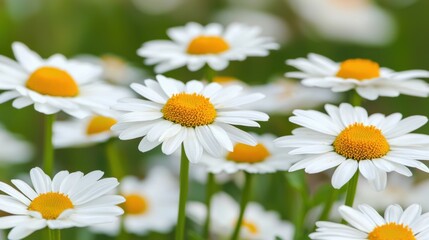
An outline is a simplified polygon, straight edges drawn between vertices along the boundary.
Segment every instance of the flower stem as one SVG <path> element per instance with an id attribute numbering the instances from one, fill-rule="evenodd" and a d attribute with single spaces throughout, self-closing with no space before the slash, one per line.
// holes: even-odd
<path id="1" fill-rule="evenodd" d="M 124 166 L 123 168 L 124 163 L 122 162 L 121 155 L 117 146 L 114 141 L 114 140 L 110 139 L 106 144 L 105 151 L 106 149 L 106 155 L 109 163 L 110 169 L 110 171 L 113 177 L 117 178 L 118 180 L 123 179 L 121 178 L 125 176 Z"/>
<path id="2" fill-rule="evenodd" d="M 244 215 L 247 204 L 250 198 L 251 193 L 252 179 L 252 175 L 249 173 L 245 172 L 245 184 L 243 190 L 242 197 L 240 205 L 240 211 L 238 219 L 236 222 L 235 228 L 233 233 L 231 237 L 231 240 L 237 240 L 239 237 L 240 230 L 242 225 Z"/>
<path id="3" fill-rule="evenodd" d="M 211 209 L 211 200 L 213 195 L 215 191 L 216 185 L 215 177 L 213 173 L 209 173 L 207 174 L 206 193 L 206 207 L 207 211 L 205 223 L 204 225 L 203 236 L 204 239 L 210 239 L 209 235 L 210 229 Z"/>
<path id="4" fill-rule="evenodd" d="M 49 229 L 49 239 L 52 240 L 61 240 L 61 234 L 60 229 Z"/>
<path id="5" fill-rule="evenodd" d="M 181 240 L 185 239 L 185 235 L 186 205 L 188 191 L 189 185 L 189 161 L 184 150 L 183 144 L 182 146 L 181 156 L 180 179 L 180 193 L 179 202 L 178 217 L 176 231 L 176 236 L 175 240 Z"/>
<path id="6" fill-rule="evenodd" d="M 43 160 L 44 170 L 46 174 L 52 177 L 53 176 L 54 162 L 54 152 L 52 140 L 52 132 L 53 124 L 55 120 L 55 114 L 50 114 L 52 115 L 45 115 L 45 122 L 44 143 L 44 151 Z"/>
<path id="7" fill-rule="evenodd" d="M 347 193 L 345 203 L 346 206 L 353 207 L 354 200 L 356 193 L 359 176 L 359 171 L 356 171 L 356 172 L 350 181 L 349 181 L 347 189 Z"/>
<path id="8" fill-rule="evenodd" d="M 211 67 L 207 65 L 205 71 L 205 80 L 209 83 L 211 83 L 216 74 L 216 70 L 215 72 Z"/>

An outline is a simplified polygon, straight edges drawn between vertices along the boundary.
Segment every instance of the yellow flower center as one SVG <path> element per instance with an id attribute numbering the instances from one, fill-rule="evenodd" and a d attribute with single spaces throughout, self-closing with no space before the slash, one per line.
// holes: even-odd
<path id="1" fill-rule="evenodd" d="M 79 93 L 79 89 L 77 84 L 71 76 L 67 72 L 57 68 L 53 67 L 41 67 L 32 73 L 26 83 L 26 87 L 41 94 L 59 97 L 76 97 Z"/>
<path id="2" fill-rule="evenodd" d="M 126 214 L 136 215 L 137 214 L 144 214 L 148 209 L 148 202 L 145 197 L 139 194 L 130 194 L 125 196 L 126 201 L 125 202 L 122 206 Z"/>
<path id="3" fill-rule="evenodd" d="M 88 123 L 86 131 L 87 135 L 99 134 L 100 133 L 110 131 L 110 129 L 117 121 L 114 119 L 109 117 L 99 116 L 94 116 Z"/>
<path id="4" fill-rule="evenodd" d="M 252 146 L 240 143 L 239 143 L 234 146 L 234 147 L 233 151 L 228 153 L 227 158 L 228 160 L 240 163 L 256 163 L 264 161 L 269 155 L 270 157 L 270 153 L 266 147 L 262 144 L 257 144 L 256 146 Z"/>
<path id="5" fill-rule="evenodd" d="M 336 138 L 333 144 L 334 150 L 339 154 L 349 159 L 360 160 L 367 160 L 379 158 L 385 156 L 389 152 L 390 148 L 389 144 L 385 138 L 380 130 L 373 126 L 365 126 L 361 123 L 354 123 L 343 130 Z"/>
<path id="6" fill-rule="evenodd" d="M 207 98 L 202 95 L 198 94 L 179 93 L 174 95 L 169 99 L 161 110 L 165 119 L 170 121 L 181 125 L 187 127 L 195 127 L 199 126 L 206 125 L 213 123 L 216 117 L 216 110 L 213 104 Z"/>
<path id="7" fill-rule="evenodd" d="M 412 231 L 408 226 L 400 225 L 396 223 L 389 223 L 377 227 L 371 232 L 370 232 L 368 236 L 368 240 L 416 240 L 416 239 Z"/>
<path id="8" fill-rule="evenodd" d="M 243 220 L 242 223 L 242 227 L 246 228 L 251 234 L 256 234 L 260 231 L 259 230 L 256 224 L 250 221 Z"/>
<path id="9" fill-rule="evenodd" d="M 52 220 L 57 219 L 62 212 L 68 209 L 72 209 L 74 207 L 73 204 L 67 195 L 61 193 L 55 192 L 49 192 L 41 194 L 34 199 L 29 206 L 27 210 L 36 211 L 40 213 L 44 219 Z"/>
<path id="10" fill-rule="evenodd" d="M 209 54 L 216 54 L 221 53 L 229 49 L 229 45 L 223 38 L 216 36 L 198 36 L 192 40 L 188 46 L 187 51 L 187 53 L 192 54 L 198 55 Z"/>
<path id="11" fill-rule="evenodd" d="M 368 80 L 379 77 L 380 75 L 380 69 L 379 64 L 370 60 L 364 59 L 350 59 L 345 61 L 340 64 L 340 68 L 336 75 L 337 77 L 349 79 L 349 78 L 354 79 L 360 80 L 361 81 Z"/>

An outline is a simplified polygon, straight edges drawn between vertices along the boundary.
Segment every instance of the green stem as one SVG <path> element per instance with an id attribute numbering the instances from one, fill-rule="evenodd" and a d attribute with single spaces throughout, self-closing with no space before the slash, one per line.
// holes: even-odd
<path id="1" fill-rule="evenodd" d="M 211 200 L 213 195 L 215 191 L 216 185 L 215 177 L 213 173 L 209 173 L 207 174 L 206 193 L 206 206 L 207 212 L 204 227 L 203 234 L 203 238 L 206 239 L 210 239 L 209 235 L 210 229 L 211 209 Z"/>
<path id="2" fill-rule="evenodd" d="M 184 150 L 183 144 L 182 146 L 181 158 L 180 177 L 180 192 L 179 203 L 178 216 L 176 232 L 176 236 L 175 240 L 181 240 L 185 239 L 185 231 L 186 209 L 186 204 L 189 185 L 189 161 Z"/>
<path id="3" fill-rule="evenodd" d="M 61 240 L 61 234 L 60 229 L 49 229 L 49 239 L 52 240 Z"/>
<path id="4" fill-rule="evenodd" d="M 361 106 L 362 104 L 362 99 L 358 93 L 356 91 L 352 96 L 351 102 L 353 106 Z"/>
<path id="5" fill-rule="evenodd" d="M 55 120 L 55 114 L 50 114 L 52 115 L 45 115 L 45 122 L 44 143 L 44 151 L 43 160 L 44 170 L 46 174 L 52 177 L 53 176 L 54 162 L 54 152 L 52 140 L 52 134 L 53 124 Z"/>
<path id="6" fill-rule="evenodd" d="M 240 204 L 240 211 L 238 219 L 236 222 L 235 228 L 233 233 L 231 237 L 231 240 L 237 240 L 239 237 L 240 230 L 242 225 L 244 215 L 247 204 L 250 198 L 251 193 L 252 181 L 252 174 L 245 172 L 245 184 L 243 189 L 242 198 Z"/>
<path id="7" fill-rule="evenodd" d="M 117 237 L 118 240 L 129 240 L 130 235 L 128 233 L 125 228 L 124 219 L 125 221 L 124 217 L 121 218 L 120 227 L 120 231 L 118 236 Z"/>
<path id="8" fill-rule="evenodd" d="M 356 172 L 352 178 L 349 182 L 347 188 L 347 193 L 345 203 L 346 206 L 353 207 L 354 200 L 356 193 L 359 176 L 359 171 L 356 171 Z"/>
<path id="9" fill-rule="evenodd" d="M 121 155 L 117 146 L 114 141 L 115 140 L 109 140 L 106 145 L 106 155 L 109 163 L 110 169 L 112 176 L 118 179 L 122 179 L 125 175 L 125 171 L 123 165 L 125 164 L 122 162 Z"/>
<path id="10" fill-rule="evenodd" d="M 214 76 L 215 78 L 216 72 L 207 65 L 206 67 L 205 74 L 205 80 L 210 83 L 211 81 L 212 83 Z"/>

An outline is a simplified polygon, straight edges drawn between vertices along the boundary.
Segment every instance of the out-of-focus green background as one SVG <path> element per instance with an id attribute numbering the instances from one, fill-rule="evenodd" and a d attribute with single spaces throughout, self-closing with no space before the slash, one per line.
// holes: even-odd
<path id="1" fill-rule="evenodd" d="M 138 1 L 147 1 L 146 5 L 156 5 L 158 1 L 140 0 L 0 0 L 0 54 L 13 58 L 11 47 L 12 42 L 21 41 L 44 57 L 60 52 L 69 57 L 85 53 L 99 56 L 108 53 L 123 57 L 136 66 L 145 70 L 149 75 L 153 75 L 152 67 L 143 65 L 143 60 L 135 54 L 143 42 L 156 39 L 166 39 L 166 29 L 193 21 L 205 24 L 213 21 L 215 15 L 219 12 L 233 7 L 247 9 L 271 14 L 288 25 L 288 35 L 280 50 L 272 52 L 267 58 L 251 58 L 243 62 L 234 62 L 221 74 L 235 76 L 248 83 L 265 83 L 270 79 L 293 69 L 284 64 L 286 59 L 306 56 L 309 52 L 318 53 L 338 61 L 350 58 L 368 58 L 395 70 L 422 69 L 429 69 L 429 0 L 410 1 L 394 0 L 380 0 L 375 3 L 385 10 L 393 18 L 396 29 L 396 35 L 390 43 L 374 46 L 362 44 L 327 40 L 313 31 L 288 4 L 288 0 L 258 0 L 247 1 L 253 4 L 237 0 L 189 0 L 159 1 L 167 4 L 163 11 L 138 6 Z M 32 106 L 18 111 L 8 103 L 0 105 L 0 122 L 12 132 L 18 133 L 36 146 L 34 160 L 28 164 L 1 167 L 12 171 L 2 171 L 1 179 L 7 182 L 13 177 L 41 163 L 42 148 L 43 116 L 33 110 Z M 62 150 L 56 151 L 56 169 L 79 170 L 86 172 L 97 169 L 107 170 L 103 146 L 82 149 Z M 401 112 L 405 116 L 413 114 L 428 115 L 428 99 L 401 96 L 397 98 L 382 98 L 374 102 L 366 102 L 365 105 L 371 113 L 378 112 L 384 113 Z M 137 140 L 118 143 L 124 158 L 128 159 L 128 168 L 133 174 L 143 175 L 145 167 L 140 164 L 145 156 L 137 151 Z M 285 116 L 274 116 L 270 122 L 263 124 L 262 132 L 268 131 L 280 135 L 288 134 L 292 127 Z M 276 189 L 288 187 L 281 184 L 264 191 L 272 198 L 279 201 L 262 201 L 267 208 L 279 208 L 283 215 L 288 217 L 288 211 L 293 209 L 282 201 Z M 185 80 L 202 78 L 203 71 L 191 73 L 184 68 L 166 73 L 166 75 Z M 95 239 L 86 231 L 64 230 L 64 239 Z M 281 175 L 269 175 L 260 178 L 260 183 L 281 182 Z M 204 187 L 196 185 L 192 187 L 191 198 L 201 199 Z M 152 239 L 172 239 L 170 235 L 152 235 Z M 429 133 L 429 124 L 418 131 Z M 43 239 L 39 233 L 34 235 L 29 239 Z M 255 192 L 255 199 L 265 200 Z M 108 239 L 99 234 L 96 239 Z"/>

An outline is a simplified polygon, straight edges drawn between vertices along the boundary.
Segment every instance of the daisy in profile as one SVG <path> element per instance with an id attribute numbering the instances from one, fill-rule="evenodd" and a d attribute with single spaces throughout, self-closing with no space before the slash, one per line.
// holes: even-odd
<path id="1" fill-rule="evenodd" d="M 203 26 L 197 23 L 191 22 L 182 27 L 177 27 L 169 29 L 167 33 L 172 40 L 158 40 L 145 43 L 137 52 L 139 56 L 146 58 L 146 64 L 151 65 L 156 65 L 155 70 L 158 74 L 185 66 L 191 71 L 196 71 L 202 68 L 206 63 L 213 69 L 218 71 L 226 68 L 230 61 L 241 61 L 252 56 L 267 56 L 270 50 L 278 49 L 279 45 L 273 42 L 272 38 L 260 36 L 261 29 L 237 23 L 231 24 L 224 28 L 221 24 L 213 23 Z"/>
<path id="2" fill-rule="evenodd" d="M 12 228 L 8 235 L 8 239 L 15 240 L 24 238 L 36 231 L 47 227 L 51 229 L 59 229 L 75 227 L 83 227 L 90 226 L 94 224 L 105 223 L 115 221 L 119 215 L 123 214 L 123 210 L 116 205 L 121 203 L 125 200 L 122 196 L 108 194 L 118 185 L 118 181 L 114 178 L 99 179 L 104 175 L 102 171 L 94 171 L 85 175 L 81 172 L 75 172 L 61 171 L 52 179 L 39 168 L 33 168 L 30 172 L 31 180 L 33 187 L 21 180 L 13 179 L 12 183 L 18 190 L 0 181 L 0 190 L 7 195 L 0 195 L 0 210 L 10 214 L 10 216 L 1 217 L 1 228 L 4 229 Z"/>
<path id="3" fill-rule="evenodd" d="M 131 233 L 138 235 L 143 235 L 147 234 L 151 231 L 166 233 L 170 232 L 175 225 L 177 220 L 177 214 L 179 191 L 177 180 L 164 168 L 157 167 L 150 170 L 149 175 L 144 180 L 140 180 L 132 176 L 124 177 L 121 183 L 119 191 L 121 195 L 125 197 L 126 201 L 122 206 L 124 210 L 123 225 L 125 231 Z M 90 228 L 95 232 L 115 236 L 119 234 L 122 221 L 118 218 L 113 222 L 105 224 L 95 225 Z"/>
<path id="4" fill-rule="evenodd" d="M 308 173 L 317 173 L 337 167 L 331 179 L 333 187 L 339 189 L 351 179 L 358 170 L 366 179 L 372 182 L 379 191 L 385 189 L 386 185 L 387 172 L 396 172 L 406 176 L 411 176 L 412 174 L 408 167 L 416 168 L 429 173 L 429 168 L 418 160 L 429 160 L 429 151 L 425 147 L 429 142 L 429 135 L 409 133 L 423 126 L 427 122 L 427 118 L 423 116 L 412 116 L 402 119 L 400 112 L 385 116 L 379 113 L 369 116 L 366 110 L 360 107 L 354 107 L 349 104 L 343 103 L 338 107 L 330 105 L 324 105 L 328 114 L 312 110 L 294 110 L 294 116 L 290 117 L 290 122 L 303 126 L 292 131 L 292 136 L 285 136 L 275 140 L 276 145 L 280 147 L 295 148 L 288 154 L 295 155 L 306 155 L 292 166 L 289 171 L 304 169 Z"/>
<path id="5" fill-rule="evenodd" d="M 226 173 L 230 174 L 235 173 L 241 170 L 251 173 L 270 173 L 283 170 L 288 170 L 292 162 L 297 161 L 301 156 L 294 156 L 290 155 L 281 148 L 276 148 L 273 143 L 275 136 L 268 134 L 260 135 L 252 134 L 257 141 L 257 145 L 253 146 L 242 143 L 236 143 L 232 152 L 224 151 L 221 157 L 214 157 L 206 154 L 202 159 L 201 163 L 207 166 L 207 171 L 217 174 L 222 173 Z"/>
<path id="6" fill-rule="evenodd" d="M 412 70 L 397 72 L 387 68 L 383 68 L 377 63 L 368 59 L 350 59 L 337 63 L 323 56 L 316 54 L 309 54 L 307 58 L 300 58 L 286 61 L 286 63 L 300 70 L 299 72 L 292 72 L 286 73 L 287 77 L 302 79 L 302 84 L 306 86 L 328 88 L 335 92 L 343 92 L 355 89 L 358 94 L 362 97 L 369 100 L 376 100 L 379 96 L 390 97 L 396 97 L 402 94 L 420 97 L 427 97 L 429 94 L 429 85 L 424 81 L 418 78 L 429 78 L 429 71 L 421 70 Z"/>
<path id="7" fill-rule="evenodd" d="M 118 136 L 109 129 L 117 122 L 116 118 L 98 115 L 94 115 L 83 119 L 73 119 L 62 121 L 55 121 L 53 128 L 53 138 L 52 140 L 55 148 L 63 148 L 76 147 L 89 146 L 94 144 L 99 143 L 105 142 L 111 138 Z"/>
<path id="8" fill-rule="evenodd" d="M 183 144 L 186 155 L 190 161 L 194 163 L 199 161 L 204 151 L 211 155 L 217 156 L 224 149 L 233 151 L 233 142 L 240 142 L 251 145 L 256 145 L 255 139 L 249 134 L 233 126 L 238 125 L 252 127 L 259 127 L 258 121 L 267 121 L 269 117 L 264 113 L 255 111 L 245 110 L 245 105 L 263 98 L 263 94 L 241 94 L 242 87 L 238 86 L 223 87 L 215 82 L 205 86 L 197 80 L 190 81 L 185 84 L 174 79 L 158 75 L 155 80 L 147 79 L 144 85 L 135 83 L 131 84 L 131 88 L 147 100 L 129 98 L 120 100 L 114 109 L 127 112 L 118 118 L 118 123 L 111 128 L 119 133 L 119 138 L 125 140 L 143 137 L 138 147 L 141 152 L 146 152 L 161 144 L 163 153 L 169 155 L 175 152 Z"/>
<path id="9" fill-rule="evenodd" d="M 16 42 L 11 45 L 17 62 L 0 55 L 0 90 L 7 90 L 0 95 L 0 103 L 14 99 L 13 104 L 14 107 L 20 109 L 33 104 L 36 111 L 49 115 L 61 111 L 78 118 L 82 118 L 95 113 L 102 114 L 108 109 L 105 102 L 107 97 L 116 91 L 115 87 L 104 84 L 97 81 L 101 73 L 101 68 L 94 65 L 73 60 L 67 60 L 63 55 L 59 54 L 53 55 L 47 59 L 43 59 L 36 53 L 32 51 L 22 43 Z"/>
<path id="10" fill-rule="evenodd" d="M 0 164 L 20 163 L 27 162 L 32 157 L 33 153 L 33 149 L 31 145 L 15 135 L 6 130 L 1 124 L 0 127 L 0 142 L 2 143 L 2 147 L 0 147 Z"/>
<path id="11" fill-rule="evenodd" d="M 292 239 L 294 234 L 294 226 L 288 222 L 282 221 L 278 213 L 271 211 L 266 211 L 260 204 L 251 202 L 249 203 L 243 220 L 239 239 L 254 240 L 271 240 L 277 237 L 287 240 Z M 211 223 L 210 233 L 222 239 L 230 236 L 236 223 L 239 210 L 238 203 L 228 195 L 224 193 L 218 193 L 212 198 L 211 213 Z M 190 202 L 188 209 L 188 216 L 197 223 L 203 223 L 206 216 L 206 207 L 203 203 L 197 202 Z"/>
<path id="12" fill-rule="evenodd" d="M 429 239 L 429 227 L 428 223 L 429 219 L 429 214 L 422 214 L 422 210 L 420 205 L 414 204 L 404 210 L 398 205 L 391 205 L 387 207 L 384 213 L 384 217 L 380 215 L 377 211 L 368 205 L 359 205 L 357 210 L 343 205 L 339 209 L 341 215 L 350 225 L 328 222 L 316 222 L 317 228 L 316 232 L 310 234 L 310 238 L 314 240 L 350 239 L 385 240 L 424 240 Z"/>

